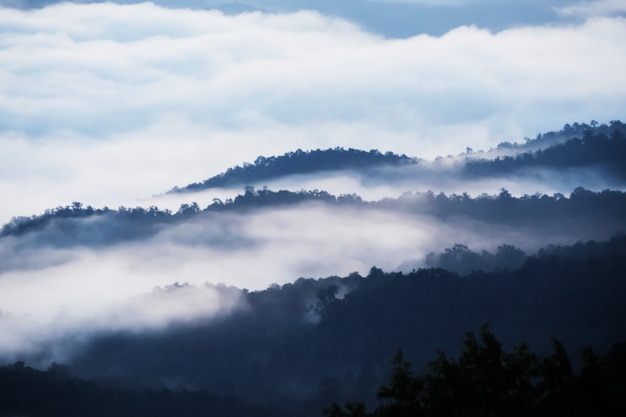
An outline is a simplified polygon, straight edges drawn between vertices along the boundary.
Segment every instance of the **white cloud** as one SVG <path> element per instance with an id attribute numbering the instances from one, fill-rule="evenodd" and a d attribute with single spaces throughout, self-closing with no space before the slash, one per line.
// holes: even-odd
<path id="1" fill-rule="evenodd" d="M 210 320 L 244 307 L 241 291 L 234 288 L 205 284 L 165 284 L 156 287 L 152 284 L 158 281 L 161 275 L 151 276 L 149 268 L 132 262 L 129 257 L 105 253 L 102 259 L 87 251 L 75 251 L 76 259 L 72 262 L 38 271 L 21 271 L 5 274 L 0 282 L 2 310 L 0 314 L 0 331 L 3 336 L 3 343 L 0 347 L 0 361 L 16 360 L 30 354 L 44 354 L 41 359 L 43 366 L 52 361 L 63 362 L 79 348 L 81 343 L 104 331 L 130 331 L 137 332 L 160 329 L 170 325 L 200 320 Z M 99 267 L 88 273 L 86 268 Z"/>
<path id="2" fill-rule="evenodd" d="M 598 0 L 594 1 L 587 1 L 579 2 L 573 5 L 554 9 L 559 13 L 564 16 L 586 17 L 597 16 L 614 16 L 626 13 L 626 3 L 621 0 Z"/>
<path id="3" fill-rule="evenodd" d="M 353 122 L 372 119 L 382 126 L 400 123 L 408 128 L 452 118 L 452 123 L 480 119 L 497 112 L 514 93 L 526 93 L 519 100 L 536 102 L 571 89 L 572 83 L 554 83 L 555 74 L 571 73 L 571 78 L 583 76 L 584 83 L 575 83 L 587 92 L 604 78 L 597 68 L 581 64 L 582 57 L 606 59 L 607 52 L 624 54 L 616 40 L 623 34 L 623 22 L 602 22 L 612 27 L 603 34 L 590 32 L 594 26 L 557 29 L 514 30 L 495 35 L 473 28 L 462 28 L 437 39 L 425 36 L 396 41 L 386 41 L 360 32 L 356 27 L 309 12 L 286 15 L 247 14 L 231 17 L 215 12 L 162 9 L 153 5 L 117 6 L 107 4 L 80 6 L 66 4 L 28 13 L 13 11 L 4 19 L 5 71 L 8 88 L 4 95 L 5 128 L 48 132 L 61 129 L 81 130 L 95 136 L 156 122 L 165 115 L 182 114 L 203 125 L 214 124 L 228 127 L 251 126 L 271 121 L 293 125 L 329 121 Z M 578 48 L 579 40 L 588 45 L 602 41 L 613 51 L 596 51 L 590 56 Z M 520 81 L 529 82 L 530 91 Z"/>

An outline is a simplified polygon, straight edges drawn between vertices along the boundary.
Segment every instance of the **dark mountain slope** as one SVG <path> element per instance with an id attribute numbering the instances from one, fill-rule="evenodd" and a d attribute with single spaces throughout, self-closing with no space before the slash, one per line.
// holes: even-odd
<path id="1" fill-rule="evenodd" d="M 377 150 L 368 151 L 338 148 L 305 152 L 299 149 L 280 156 L 258 157 L 253 164 L 247 163 L 229 169 L 225 172 L 198 183 L 193 183 L 183 187 L 175 187 L 169 193 L 195 192 L 218 187 L 259 186 L 270 180 L 293 175 L 322 173 L 336 171 L 352 171 L 358 174 L 380 175 L 388 181 L 396 179 L 405 180 L 410 177 L 417 180 L 438 174 L 471 179 L 482 177 L 495 178 L 525 170 L 571 168 L 576 169 L 589 168 L 598 169 L 609 178 L 614 177 L 622 183 L 626 180 L 626 125 L 618 121 L 612 121 L 610 125 L 593 123 L 589 125 L 576 123 L 565 125 L 561 131 L 540 134 L 534 139 L 529 139 L 523 144 L 504 142 L 489 152 L 479 152 L 449 158 L 464 164 L 460 173 L 438 164 L 419 163 L 419 159 L 387 152 L 383 154 Z M 384 167 L 411 168 L 402 174 L 375 173 Z"/>
<path id="2" fill-rule="evenodd" d="M 176 187 L 169 192 L 190 192 L 213 188 L 231 186 L 257 185 L 261 181 L 265 181 L 290 175 L 318 173 L 332 171 L 355 170 L 365 170 L 379 167 L 392 166 L 399 166 L 418 163 L 417 161 L 404 155 L 397 155 L 390 152 L 383 154 L 376 150 L 366 151 L 351 149 L 336 148 L 323 150 L 318 149 L 306 152 L 299 149 L 294 152 L 290 152 L 280 156 L 263 157 L 259 156 L 253 164 L 246 163 L 242 166 L 231 167 L 225 172 L 199 183 L 193 183 L 181 188 Z"/>
<path id="3" fill-rule="evenodd" d="M 603 133 L 597 133 L 592 129 L 587 130 L 579 137 L 575 137 L 564 142 L 541 149 L 520 153 L 515 156 L 498 157 L 494 160 L 467 158 L 464 170 L 465 175 L 472 177 L 479 176 L 497 177 L 510 174 L 524 169 L 529 170 L 541 168 L 548 169 L 582 168 L 586 167 L 598 170 L 608 177 L 614 177 L 622 182 L 626 181 L 626 125 L 616 122 L 612 124 L 610 135 Z"/>
<path id="4" fill-rule="evenodd" d="M 604 243 L 589 243 L 569 248 L 553 248 L 527 259 L 521 267 L 510 271 L 478 272 L 462 276 L 439 269 L 418 270 L 408 274 L 387 273 L 373 267 L 367 278 L 354 274 L 344 278 L 300 279 L 292 284 L 244 294 L 249 306 L 216 323 L 198 323 L 149 334 L 120 333 L 100 336 L 72 361 L 69 368 L 87 377 L 108 374 L 114 369 L 124 377 L 155 382 L 177 381 L 223 394 L 229 393 L 248 400 L 264 402 L 267 407 L 288 407 L 296 415 L 317 415 L 323 405 L 352 398 L 372 399 L 376 388 L 386 378 L 387 360 L 399 346 L 409 352 L 420 370 L 439 348 L 454 355 L 458 352 L 458 335 L 489 322 L 506 347 L 524 340 L 541 354 L 549 352 L 551 337 L 559 338 L 576 356 L 587 343 L 602 351 L 623 340 L 626 332 L 624 295 L 626 291 L 626 238 L 620 237 Z"/>
<path id="5" fill-rule="evenodd" d="M 580 138 L 587 134 L 611 136 L 615 130 L 619 130 L 623 132 L 626 127 L 620 120 L 614 120 L 607 124 L 600 124 L 595 121 L 591 121 L 590 124 L 580 123 L 565 124 L 561 130 L 557 131 L 551 131 L 537 134 L 534 139 L 526 138 L 524 143 L 501 142 L 495 150 L 514 152 L 516 150 L 522 152 L 539 150 L 554 146 L 568 141 L 575 138 Z"/>

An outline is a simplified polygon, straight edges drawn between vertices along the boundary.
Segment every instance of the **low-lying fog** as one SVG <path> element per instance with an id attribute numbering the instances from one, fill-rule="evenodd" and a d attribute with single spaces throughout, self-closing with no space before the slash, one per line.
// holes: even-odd
<path id="1" fill-rule="evenodd" d="M 320 203 L 309 203 L 303 205 L 252 211 L 240 214 L 202 213 L 185 222 L 164 227 L 151 237 L 130 243 L 102 245 L 93 232 L 94 244 L 90 244 L 89 235 L 81 237 L 82 245 L 72 245 L 72 237 L 51 228 L 43 241 L 26 235 L 5 237 L 0 242 L 1 264 L 6 266 L 0 273 L 0 331 L 3 335 L 2 356 L 12 359 L 18 352 L 35 351 L 48 342 L 53 344 L 101 330 L 140 330 L 155 328 L 175 322 L 209 318 L 245 306 L 240 304 L 239 289 L 262 290 L 274 283 L 283 284 L 304 277 L 344 276 L 355 271 L 365 276 L 373 265 L 389 272 L 407 264 L 418 266 L 429 252 L 438 252 L 459 242 L 475 250 L 493 250 L 501 244 L 511 244 L 530 252 L 548 244 L 562 244 L 584 239 L 608 237 L 606 231 L 590 229 L 564 230 L 559 233 L 497 225 L 461 218 L 452 218 L 445 221 L 427 215 L 362 207 L 338 206 L 329 207 Z M 77 221 L 94 222 L 92 218 Z"/>

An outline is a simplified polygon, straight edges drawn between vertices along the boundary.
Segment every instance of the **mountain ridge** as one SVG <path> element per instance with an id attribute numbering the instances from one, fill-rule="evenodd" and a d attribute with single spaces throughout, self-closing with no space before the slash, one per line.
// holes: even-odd
<path id="1" fill-rule="evenodd" d="M 470 177 L 493 176 L 513 173 L 524 168 L 541 167 L 556 169 L 571 167 L 599 166 L 606 168 L 607 175 L 615 176 L 621 184 L 626 184 L 626 169 L 621 162 L 626 159 L 626 125 L 617 119 L 608 125 L 594 122 L 589 125 L 582 123 L 566 124 L 561 131 L 538 134 L 535 139 L 527 139 L 524 144 L 503 142 L 494 149 L 474 152 L 469 146 L 466 153 L 446 158 L 439 157 L 432 161 L 427 161 L 417 157 L 410 157 L 389 152 L 382 153 L 375 149 L 367 151 L 350 148 L 346 150 L 340 147 L 307 151 L 298 150 L 278 156 L 260 156 L 252 163 L 246 163 L 230 168 L 226 171 L 200 182 L 192 183 L 182 187 L 177 186 L 166 193 L 191 193 L 216 188 L 238 186 L 261 186 L 263 182 L 295 175 L 346 171 L 365 172 L 386 168 L 400 168 L 409 166 L 417 168 L 415 175 L 419 177 L 420 170 L 425 173 L 441 166 L 437 162 L 443 159 L 450 159 L 463 166 L 463 175 Z"/>

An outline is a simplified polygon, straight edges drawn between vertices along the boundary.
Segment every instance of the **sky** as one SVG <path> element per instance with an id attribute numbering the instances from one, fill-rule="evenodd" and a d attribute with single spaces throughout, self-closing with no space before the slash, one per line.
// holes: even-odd
<path id="1" fill-rule="evenodd" d="M 493 147 L 504 141 L 520 141 L 574 122 L 623 120 L 626 107 L 626 4 L 622 1 L 397 0 L 295 1 L 278 0 L 238 1 L 218 0 L 99 3 L 58 3 L 51 1 L 0 0 L 0 223 L 78 201 L 95 207 L 144 206 L 168 203 L 152 196 L 210 177 L 238 164 L 286 152 L 339 146 L 397 152 L 426 159 Z M 185 262 L 176 265 L 166 260 L 181 257 L 180 246 L 161 245 L 113 249 L 104 253 L 51 251 L 32 255 L 62 259 L 55 268 L 17 271 L 2 275 L 2 327 L 16 325 L 5 317 L 54 317 L 57 324 L 70 312 L 84 320 L 83 308 L 93 307 L 90 300 L 102 296 L 102 317 L 109 318 L 112 308 L 174 281 L 165 271 L 173 267 L 179 277 L 188 273 L 199 292 L 203 281 L 221 282 L 250 259 L 264 280 L 288 280 L 309 274 L 318 276 L 347 273 L 356 268 L 367 269 L 373 261 L 395 251 L 399 259 L 385 259 L 390 267 L 435 248 L 419 239 L 431 229 L 423 219 L 408 228 L 397 220 L 382 217 L 380 231 L 348 217 L 342 223 L 326 213 L 304 214 L 318 223 L 298 223 L 303 213 L 246 219 L 246 232 L 265 242 L 264 251 L 244 252 L 221 263 L 218 254 L 210 258 L 185 246 Z M 327 251 L 345 255 L 347 264 L 329 262 L 326 269 L 307 267 L 307 254 L 321 247 L 325 231 L 314 226 L 326 223 L 362 234 Z M 286 248 L 294 249 L 293 263 L 272 271 L 272 258 Z M 33 332 L 15 332 L 16 347 L 46 326 L 46 321 L 32 325 Z M 296 225 L 310 237 L 301 243 L 285 225 Z M 74 288 L 59 298 L 47 298 L 53 288 Z M 358 242 L 364 250 L 353 256 L 344 254 Z M 26 296 L 49 303 L 20 303 Z M 381 241 L 380 236 L 391 232 L 399 239 Z M 395 198 L 401 190 L 385 189 L 381 192 Z M 45 282 L 35 294 L 30 283 Z M 134 253 L 144 254 L 146 263 L 138 263 Z"/>

